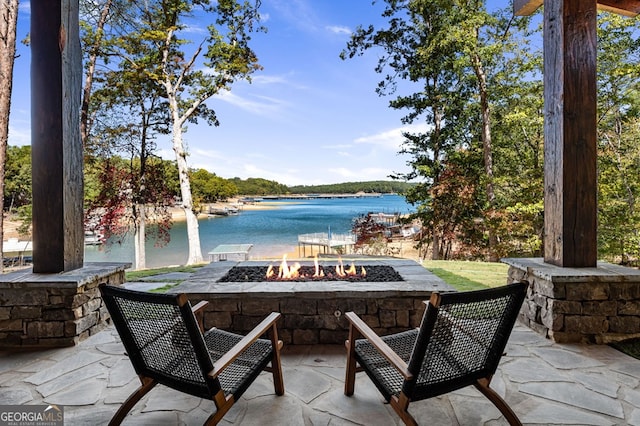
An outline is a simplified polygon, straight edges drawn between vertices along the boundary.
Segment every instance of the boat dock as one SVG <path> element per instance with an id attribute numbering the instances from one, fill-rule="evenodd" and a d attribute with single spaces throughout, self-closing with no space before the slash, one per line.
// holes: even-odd
<path id="1" fill-rule="evenodd" d="M 355 234 L 312 233 L 310 234 L 302 234 L 298 235 L 298 248 L 303 250 L 301 251 L 304 258 L 306 255 L 306 247 L 309 247 L 312 255 L 314 246 L 318 247 L 318 251 L 321 251 L 325 254 L 329 253 L 333 250 L 337 250 L 338 247 L 344 248 L 342 252 L 343 254 L 352 253 L 356 240 Z"/>
<path id="2" fill-rule="evenodd" d="M 299 200 L 322 199 L 336 199 L 359 198 L 380 198 L 384 195 L 380 193 L 368 193 L 360 192 L 358 193 L 332 194 L 296 194 L 274 195 L 268 195 L 262 196 L 258 199 L 253 198 L 253 201 L 263 201 L 286 200 Z"/>

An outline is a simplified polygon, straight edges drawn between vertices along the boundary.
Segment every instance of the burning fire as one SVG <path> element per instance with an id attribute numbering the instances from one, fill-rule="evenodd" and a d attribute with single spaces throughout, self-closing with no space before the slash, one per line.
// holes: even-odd
<path id="1" fill-rule="evenodd" d="M 305 274 L 301 272 L 302 265 L 297 261 L 293 265 L 289 266 L 285 254 L 281 262 L 277 274 L 272 264 L 269 266 L 266 273 L 266 278 L 272 280 L 276 279 L 281 280 L 294 280 L 298 278 L 304 278 L 317 279 L 325 277 L 324 269 L 319 265 L 317 255 L 314 259 L 314 266 L 313 273 L 309 273 Z M 351 263 L 350 267 L 345 269 L 341 258 L 339 258 L 338 263 L 335 267 L 335 276 L 342 277 L 355 276 L 366 277 L 366 271 L 364 267 L 360 267 L 360 273 L 358 274 L 355 264 Z"/>

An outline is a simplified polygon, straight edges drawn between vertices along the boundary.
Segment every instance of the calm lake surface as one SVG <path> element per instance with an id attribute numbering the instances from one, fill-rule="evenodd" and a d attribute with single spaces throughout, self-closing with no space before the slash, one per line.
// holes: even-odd
<path id="1" fill-rule="evenodd" d="M 373 197 L 338 199 L 321 199 L 269 202 L 261 202 L 269 209 L 245 210 L 236 215 L 199 219 L 199 230 L 203 257 L 208 260 L 207 253 L 220 244 L 253 244 L 250 257 L 276 257 L 296 249 L 298 234 L 325 232 L 330 231 L 335 234 L 350 232 L 353 219 L 369 212 L 399 213 L 405 214 L 415 210 L 402 196 L 386 195 L 381 197 Z M 146 249 L 147 263 L 148 268 L 185 264 L 188 251 L 186 227 L 185 222 L 175 222 L 171 230 L 171 242 L 163 247 L 154 247 L 154 241 L 148 241 Z M 133 246 L 130 240 L 121 244 L 94 246 L 85 246 L 85 262 L 133 262 Z"/>

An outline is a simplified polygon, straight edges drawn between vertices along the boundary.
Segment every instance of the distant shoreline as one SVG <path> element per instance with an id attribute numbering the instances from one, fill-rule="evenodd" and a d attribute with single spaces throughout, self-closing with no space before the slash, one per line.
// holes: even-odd
<path id="1" fill-rule="evenodd" d="M 270 210 L 279 208 L 282 205 L 295 203 L 295 201 L 269 201 L 247 204 L 241 203 L 235 199 L 230 199 L 229 201 L 212 203 L 205 204 L 202 209 L 203 211 L 197 215 L 200 219 L 208 216 L 208 212 L 210 208 L 215 209 L 236 208 L 242 211 L 247 211 Z M 170 210 L 173 221 L 182 221 L 186 220 L 186 215 L 184 209 L 177 206 L 170 208 Z"/>

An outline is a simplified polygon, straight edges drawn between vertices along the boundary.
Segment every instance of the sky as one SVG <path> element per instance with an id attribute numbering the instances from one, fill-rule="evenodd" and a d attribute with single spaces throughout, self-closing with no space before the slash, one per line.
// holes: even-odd
<path id="1" fill-rule="evenodd" d="M 390 180 L 389 175 L 411 171 L 407 163 L 412 158 L 400 154 L 403 130 L 424 131 L 425 124 L 403 125 L 401 119 L 404 113 L 387 107 L 392 97 L 379 97 L 374 90 L 383 76 L 374 71 L 378 58 L 375 50 L 345 61 L 339 58 L 340 52 L 345 48 L 351 33 L 360 25 L 380 26 L 385 22 L 381 16 L 383 1 L 356 0 L 262 0 L 261 13 L 268 32 L 253 34 L 251 45 L 264 69 L 253 74 L 251 83 L 240 81 L 233 84 L 232 89 L 210 99 L 207 104 L 216 111 L 221 126 L 214 127 L 202 122 L 196 125 L 190 124 L 184 138 L 190 155 L 187 160 L 190 168 L 201 168 L 224 178 L 262 178 L 288 185 L 313 185 L 372 180 Z M 18 42 L 15 66 L 9 136 L 9 146 L 30 144 L 30 117 L 29 48 Z M 24 39 L 29 31 L 29 1 L 20 0 L 18 40 Z M 170 139 L 158 139 L 159 154 L 165 159 L 175 159 Z M 201 37 L 197 29 L 206 27 L 206 22 L 193 22 L 191 39 L 195 42 Z M 489 2 L 507 6 L 511 2 L 494 0 Z"/>

